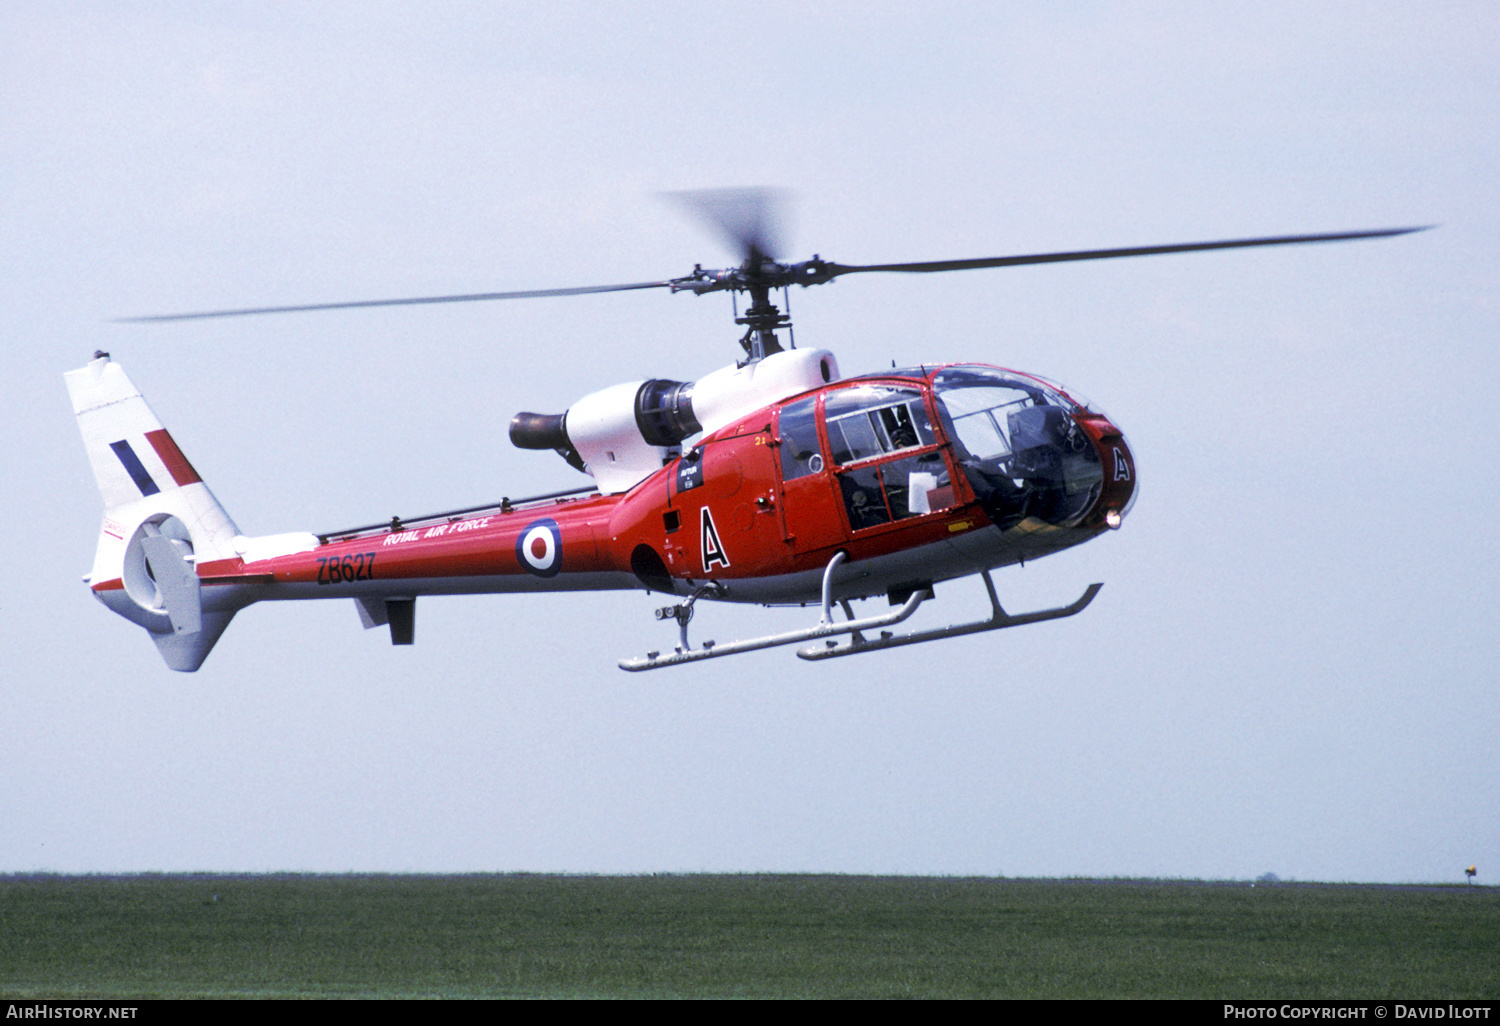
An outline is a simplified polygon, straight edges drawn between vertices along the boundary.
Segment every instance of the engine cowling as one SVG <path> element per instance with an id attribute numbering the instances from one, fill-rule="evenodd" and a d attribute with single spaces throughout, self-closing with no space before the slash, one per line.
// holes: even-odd
<path id="1" fill-rule="evenodd" d="M 511 442 L 525 449 L 554 449 L 573 465 L 594 477 L 602 493 L 622 493 L 649 476 L 677 454 L 682 444 L 697 435 L 710 433 L 754 410 L 838 379 L 836 359 L 825 350 L 788 350 L 745 365 L 722 368 L 693 383 L 656 379 L 619 384 L 585 396 L 560 415 L 521 413 L 511 420 Z"/>

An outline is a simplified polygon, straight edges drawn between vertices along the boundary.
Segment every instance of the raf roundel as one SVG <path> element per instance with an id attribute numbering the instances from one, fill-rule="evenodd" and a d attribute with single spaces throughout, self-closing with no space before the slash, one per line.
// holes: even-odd
<path id="1" fill-rule="evenodd" d="M 518 563 L 531 574 L 545 578 L 553 577 L 559 572 L 561 565 L 561 535 L 556 521 L 548 518 L 531 522 L 521 533 L 516 541 L 516 554 Z"/>

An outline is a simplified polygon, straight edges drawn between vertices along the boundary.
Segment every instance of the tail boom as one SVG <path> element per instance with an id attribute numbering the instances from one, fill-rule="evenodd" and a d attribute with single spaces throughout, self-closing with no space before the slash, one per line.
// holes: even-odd
<path id="1" fill-rule="evenodd" d="M 235 613 L 255 601 L 336 598 L 355 598 L 366 627 L 390 623 L 395 641 L 410 643 L 413 601 L 419 595 L 641 588 L 642 581 L 611 554 L 611 522 L 622 497 L 602 495 L 503 505 L 489 512 L 432 518 L 415 526 L 392 525 L 332 537 L 300 532 L 250 538 L 242 534 L 122 369 L 101 352 L 88 365 L 64 375 L 104 508 L 93 565 L 85 581 L 102 604 L 146 630 L 171 668 L 191 672 L 200 666 Z"/>

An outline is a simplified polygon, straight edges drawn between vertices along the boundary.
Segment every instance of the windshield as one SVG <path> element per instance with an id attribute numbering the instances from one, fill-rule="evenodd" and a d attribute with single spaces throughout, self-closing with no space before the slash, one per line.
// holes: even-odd
<path id="1" fill-rule="evenodd" d="M 1036 380 L 1006 374 L 994 369 L 975 367 L 959 367 L 943 370 L 934 380 L 940 407 L 947 415 L 953 438 L 965 454 L 983 460 L 1010 455 L 1036 434 L 1033 425 L 1046 416 L 1025 411 L 1049 407 L 1063 414 L 1070 413 L 1074 405 L 1062 393 Z M 1012 437 L 1018 429 L 1027 437 Z"/>
<path id="2" fill-rule="evenodd" d="M 936 405 L 954 445 L 954 453 L 986 511 L 1005 530 L 1031 515 L 1054 525 L 1074 522 L 1088 510 L 1101 491 L 1103 476 L 1097 452 L 1074 418 L 1081 409 L 1060 390 L 1041 380 L 988 367 L 969 365 L 943 369 L 934 378 Z"/>

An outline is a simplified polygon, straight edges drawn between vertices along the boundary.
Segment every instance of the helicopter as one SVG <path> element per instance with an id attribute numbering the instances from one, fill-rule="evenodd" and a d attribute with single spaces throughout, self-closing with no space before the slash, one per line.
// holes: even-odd
<path id="1" fill-rule="evenodd" d="M 137 323 L 357 308 L 569 296 L 636 290 L 745 294 L 743 359 L 692 382 L 656 378 L 613 385 L 586 395 L 560 414 L 517 413 L 509 439 L 524 450 L 552 450 L 593 480 L 588 487 L 316 533 L 303 531 L 251 537 L 242 534 L 120 366 L 105 351 L 64 377 L 105 508 L 93 566 L 83 580 L 102 604 L 146 630 L 171 670 L 196 671 L 238 610 L 261 600 L 352 599 L 364 628 L 386 627 L 395 646 L 414 642 L 416 599 L 424 595 L 640 589 L 681 600 L 656 609 L 656 619 L 677 624 L 677 645 L 620 660 L 620 668 L 637 672 L 802 642 L 801 659 L 822 660 L 1073 616 L 1085 610 L 1103 586 L 1095 582 L 1068 605 L 1020 613 L 1004 610 L 990 572 L 1067 549 L 1121 527 L 1137 496 L 1136 458 L 1122 430 L 1100 409 L 1041 376 L 979 363 L 920 365 L 844 378 L 831 351 L 795 347 L 789 318 L 772 297 L 858 273 L 925 273 L 1388 237 L 1424 230 L 1426 226 L 909 263 L 849 265 L 820 258 L 781 263 L 768 190 L 714 190 L 678 196 L 727 238 L 743 258 L 733 267 L 628 284 L 222 310 L 122 318 Z M 818 607 L 819 620 L 806 628 L 721 643 L 690 644 L 688 626 L 699 600 Z M 987 617 L 900 634 L 888 629 L 910 618 L 941 582 L 980 576 L 991 602 Z M 888 598 L 889 611 L 856 617 L 852 600 Z"/>

